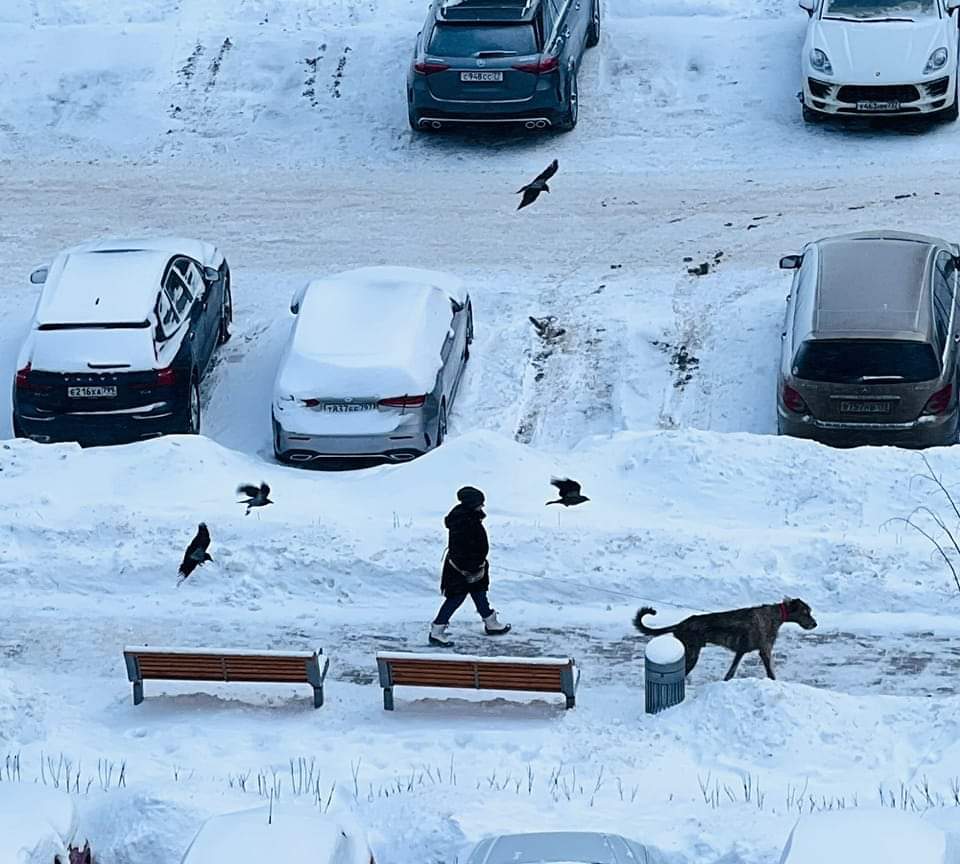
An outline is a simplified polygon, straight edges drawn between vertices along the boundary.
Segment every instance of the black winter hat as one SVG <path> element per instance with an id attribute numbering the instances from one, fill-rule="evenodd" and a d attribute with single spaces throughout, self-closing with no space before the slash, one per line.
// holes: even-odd
<path id="1" fill-rule="evenodd" d="M 471 507 L 478 507 L 483 505 L 486 500 L 482 491 L 474 487 L 468 486 L 464 486 L 458 490 L 457 495 L 458 500 L 466 506 Z"/>

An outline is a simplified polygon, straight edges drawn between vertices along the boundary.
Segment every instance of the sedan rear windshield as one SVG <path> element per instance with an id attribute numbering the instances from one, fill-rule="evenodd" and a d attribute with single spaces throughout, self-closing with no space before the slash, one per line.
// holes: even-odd
<path id="1" fill-rule="evenodd" d="M 933 347 L 924 342 L 888 340 L 816 340 L 803 342 L 794 359 L 793 375 L 801 379 L 831 383 L 868 383 L 881 380 L 911 382 L 929 381 L 940 376 L 940 365 Z"/>
<path id="2" fill-rule="evenodd" d="M 436 24 L 428 48 L 428 53 L 434 56 L 462 58 L 484 56 L 525 56 L 537 54 L 539 50 L 533 25 L 529 23 L 518 24 L 474 25 Z"/>
<path id="3" fill-rule="evenodd" d="M 912 20 L 919 17 L 935 16 L 939 15 L 937 0 L 837 0 L 836 0 L 825 0 L 823 18 L 833 18 L 882 21 L 888 19 L 903 19 Z"/>

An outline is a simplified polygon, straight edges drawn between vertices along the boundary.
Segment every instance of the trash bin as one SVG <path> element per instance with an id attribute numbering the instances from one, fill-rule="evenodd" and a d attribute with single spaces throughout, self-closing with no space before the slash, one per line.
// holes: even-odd
<path id="1" fill-rule="evenodd" d="M 665 635 L 654 638 L 648 642 L 645 651 L 645 709 L 647 714 L 653 714 L 681 703 L 685 695 L 685 650 L 683 644 L 672 635 Z"/>

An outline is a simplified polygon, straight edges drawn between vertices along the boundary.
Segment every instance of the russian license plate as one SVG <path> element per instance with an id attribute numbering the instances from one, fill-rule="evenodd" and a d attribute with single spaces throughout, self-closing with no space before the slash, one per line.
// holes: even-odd
<path id="1" fill-rule="evenodd" d="M 67 394 L 69 398 L 115 398 L 117 395 L 117 386 L 77 386 L 67 388 Z"/>
<path id="2" fill-rule="evenodd" d="M 867 415 L 886 414 L 890 413 L 891 407 L 891 403 L 887 401 L 840 401 L 840 413 Z"/>
<path id="3" fill-rule="evenodd" d="M 326 403 L 322 405 L 322 410 L 331 413 L 356 413 L 375 409 L 375 403 L 369 402 L 363 402 L 361 403 Z"/>
<path id="4" fill-rule="evenodd" d="M 900 110 L 900 103 L 897 101 L 858 101 L 856 110 L 864 112 L 895 112 Z"/>
<path id="5" fill-rule="evenodd" d="M 464 82 L 481 83 L 500 82 L 504 81 L 504 73 L 501 71 L 464 71 L 460 73 L 460 80 Z"/>

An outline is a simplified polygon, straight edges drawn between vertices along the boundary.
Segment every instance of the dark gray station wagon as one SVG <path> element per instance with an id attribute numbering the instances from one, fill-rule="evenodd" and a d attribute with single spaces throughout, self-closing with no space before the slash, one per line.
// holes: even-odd
<path id="1" fill-rule="evenodd" d="M 600 0 L 434 0 L 417 42 L 407 82 L 409 121 L 413 130 L 439 129 L 447 125 L 467 123 L 519 123 L 530 129 L 558 128 L 569 131 L 577 125 L 579 96 L 578 73 L 584 49 L 598 43 L 600 36 Z"/>
<path id="2" fill-rule="evenodd" d="M 808 244 L 800 255 L 789 255 L 780 260 L 780 268 L 796 270 L 787 302 L 777 394 L 778 427 L 781 433 L 842 445 L 889 444 L 920 447 L 956 443 L 958 432 L 958 323 L 957 314 L 958 245 L 937 238 L 896 232 L 867 232 L 826 239 Z"/>

